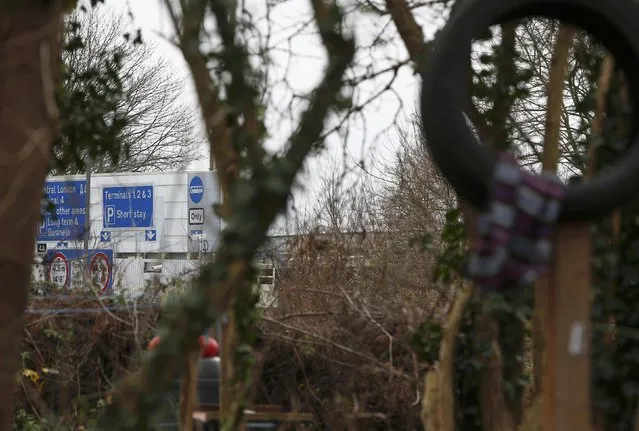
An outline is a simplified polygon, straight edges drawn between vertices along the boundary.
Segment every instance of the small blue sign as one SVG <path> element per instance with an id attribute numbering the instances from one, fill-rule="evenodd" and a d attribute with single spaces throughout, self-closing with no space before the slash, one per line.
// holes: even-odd
<path id="1" fill-rule="evenodd" d="M 202 179 L 198 176 L 193 176 L 189 184 L 189 197 L 193 203 L 198 204 L 202 200 L 204 192 L 204 187 Z"/>
<path id="2" fill-rule="evenodd" d="M 111 240 L 111 232 L 107 231 L 102 231 L 100 235 L 100 242 L 110 242 Z"/>
<path id="3" fill-rule="evenodd" d="M 202 235 L 203 230 L 191 230 L 191 235 Z"/>
<path id="4" fill-rule="evenodd" d="M 86 183 L 83 179 L 76 181 L 46 181 L 44 185 L 44 194 L 42 202 L 42 217 L 37 236 L 37 241 L 63 241 L 79 239 L 83 237 L 86 211 Z M 52 204 L 51 212 L 48 207 Z"/>
<path id="5" fill-rule="evenodd" d="M 148 241 L 156 241 L 157 239 L 157 237 L 156 230 L 146 230 L 145 233 L 145 240 Z"/>
<path id="6" fill-rule="evenodd" d="M 148 228 L 153 226 L 153 211 L 154 193 L 153 186 L 121 186 L 119 187 L 105 187 L 102 192 L 103 200 L 103 228 Z"/>

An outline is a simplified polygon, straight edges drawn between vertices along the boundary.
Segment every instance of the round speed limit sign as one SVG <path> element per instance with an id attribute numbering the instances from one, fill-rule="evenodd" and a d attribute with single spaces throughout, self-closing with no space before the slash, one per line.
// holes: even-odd
<path id="1" fill-rule="evenodd" d="M 108 258 L 105 254 L 101 252 L 97 252 L 92 258 L 90 264 L 90 271 L 91 277 L 94 283 L 98 285 L 103 294 L 108 288 L 110 283 L 111 275 L 111 266 Z"/>
<path id="2" fill-rule="evenodd" d="M 67 283 L 69 276 L 69 265 L 65 255 L 59 252 L 56 252 L 53 257 L 51 261 L 49 266 L 48 277 L 49 281 L 58 287 L 65 287 Z"/>

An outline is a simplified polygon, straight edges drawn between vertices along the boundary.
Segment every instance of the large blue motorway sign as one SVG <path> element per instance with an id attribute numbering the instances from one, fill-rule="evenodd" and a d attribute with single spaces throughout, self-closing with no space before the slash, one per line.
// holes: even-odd
<path id="1" fill-rule="evenodd" d="M 147 185 L 142 186 L 128 186 L 104 187 L 102 191 L 103 209 L 103 227 L 108 229 L 121 228 L 148 228 L 153 226 L 153 211 L 154 193 L 153 186 Z"/>
<path id="2" fill-rule="evenodd" d="M 76 181 L 46 181 L 44 187 L 44 193 L 42 209 L 42 218 L 37 235 L 37 241 L 65 241 L 83 238 L 86 210 L 86 183 L 83 179 Z"/>

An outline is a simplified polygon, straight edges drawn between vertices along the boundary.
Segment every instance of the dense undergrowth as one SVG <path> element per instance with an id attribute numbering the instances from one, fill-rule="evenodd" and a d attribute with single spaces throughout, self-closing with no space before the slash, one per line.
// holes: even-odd
<path id="1" fill-rule="evenodd" d="M 267 313 L 260 331 L 259 343 L 256 350 L 259 381 L 255 388 L 253 401 L 259 404 L 278 404 L 286 410 L 313 412 L 319 423 L 333 427 L 352 421 L 357 413 L 358 429 L 420 429 L 421 383 L 426 365 L 415 352 L 414 328 L 423 318 L 422 312 L 399 306 L 367 307 L 367 316 L 353 309 L 346 299 L 335 297 L 325 316 L 290 316 L 281 306 L 276 314 Z M 22 357 L 23 363 L 14 429 L 28 431 L 45 430 L 54 417 L 66 429 L 90 428 L 100 409 L 109 399 L 109 391 L 117 379 L 136 369 L 145 345 L 153 334 L 153 328 L 159 315 L 155 310 L 129 310 L 107 311 L 108 304 L 80 298 L 66 298 L 62 300 L 32 300 L 30 309 L 40 310 L 39 314 L 27 314 Z M 388 336 L 386 327 L 392 331 L 392 346 Z M 313 331 L 305 330 L 306 324 L 315 327 Z M 64 308 L 65 312 L 43 311 Z M 286 295 L 282 295 L 281 301 L 286 304 Z"/>

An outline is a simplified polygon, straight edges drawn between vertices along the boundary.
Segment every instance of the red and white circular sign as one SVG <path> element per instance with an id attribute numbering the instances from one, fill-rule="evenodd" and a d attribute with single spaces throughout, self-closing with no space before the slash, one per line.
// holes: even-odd
<path id="1" fill-rule="evenodd" d="M 67 284 L 69 276 L 69 264 L 65 255 L 60 252 L 56 252 L 53 257 L 49 265 L 48 280 L 55 285 L 59 287 L 65 287 Z"/>
<path id="2" fill-rule="evenodd" d="M 101 252 L 97 252 L 92 256 L 90 264 L 90 272 L 91 278 L 100 288 L 101 293 L 104 293 L 108 288 L 110 283 L 111 273 L 111 266 L 108 258 L 105 254 Z"/>

